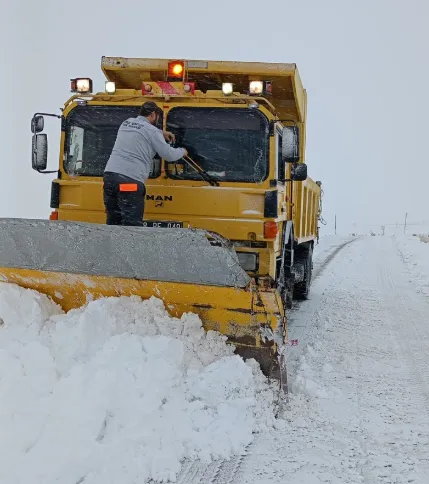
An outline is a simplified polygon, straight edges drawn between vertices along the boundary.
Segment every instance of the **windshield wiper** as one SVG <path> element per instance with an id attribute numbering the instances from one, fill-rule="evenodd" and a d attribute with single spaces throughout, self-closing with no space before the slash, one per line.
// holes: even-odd
<path id="1" fill-rule="evenodd" d="M 220 185 L 217 179 L 211 175 L 210 175 L 197 164 L 193 159 L 188 156 L 190 155 L 186 155 L 182 158 L 201 175 L 200 176 L 212 186 L 218 186 Z"/>

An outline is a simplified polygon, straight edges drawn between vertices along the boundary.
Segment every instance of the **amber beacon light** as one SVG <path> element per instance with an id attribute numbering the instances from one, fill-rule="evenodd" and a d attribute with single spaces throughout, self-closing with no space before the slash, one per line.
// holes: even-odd
<path id="1" fill-rule="evenodd" d="M 168 78 L 172 80 L 174 79 L 179 80 L 179 79 L 183 79 L 184 75 L 185 66 L 183 61 L 170 61 L 168 64 Z"/>

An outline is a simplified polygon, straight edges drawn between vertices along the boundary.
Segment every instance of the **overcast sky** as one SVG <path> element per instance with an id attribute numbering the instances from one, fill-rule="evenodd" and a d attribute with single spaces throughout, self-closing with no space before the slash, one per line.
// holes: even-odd
<path id="1" fill-rule="evenodd" d="M 314 180 L 322 180 L 324 189 L 323 214 L 328 223 L 325 231 L 332 231 L 334 217 L 337 213 L 339 232 L 348 232 L 357 227 L 403 222 L 406 211 L 412 223 L 429 222 L 428 197 L 429 159 L 428 155 L 429 69 L 427 50 L 429 45 L 429 0 L 312 0 L 304 1 L 274 0 L 270 2 L 248 1 L 143 0 L 64 2 L 57 0 L 22 1 L 0 0 L 0 45 L 1 53 L 0 86 L 2 97 L 0 124 L 1 173 L 0 178 L 0 217 L 47 218 L 51 210 L 49 206 L 51 175 L 39 175 L 31 169 L 31 116 L 37 111 L 57 113 L 69 95 L 69 81 L 71 77 L 88 76 L 94 80 L 96 91 L 104 88 L 100 62 L 102 56 L 185 58 L 296 63 L 308 93 L 307 161 L 310 175 Z M 50 167 L 56 168 L 60 126 L 53 123 L 49 130 Z"/>

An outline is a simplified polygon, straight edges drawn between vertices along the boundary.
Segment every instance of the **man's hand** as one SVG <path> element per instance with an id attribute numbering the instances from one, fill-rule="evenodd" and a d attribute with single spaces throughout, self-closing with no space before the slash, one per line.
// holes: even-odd
<path id="1" fill-rule="evenodd" d="M 169 142 L 174 143 L 175 141 L 175 135 L 172 133 L 167 131 L 163 131 L 163 135 L 166 141 Z"/>

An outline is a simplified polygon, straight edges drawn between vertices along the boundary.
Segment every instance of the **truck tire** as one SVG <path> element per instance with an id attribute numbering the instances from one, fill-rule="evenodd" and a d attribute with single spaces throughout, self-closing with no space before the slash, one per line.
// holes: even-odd
<path id="1" fill-rule="evenodd" d="M 310 288 L 312 276 L 313 262 L 312 257 L 313 251 L 311 245 L 308 249 L 302 252 L 301 256 L 298 257 L 297 264 L 303 265 L 304 275 L 304 279 L 300 282 L 296 282 L 294 285 L 294 299 L 299 300 L 304 300 L 308 299 Z"/>

